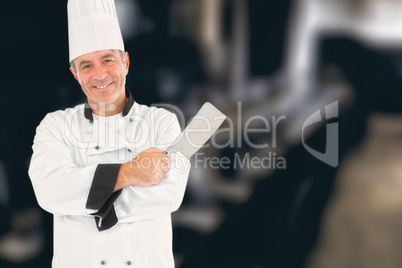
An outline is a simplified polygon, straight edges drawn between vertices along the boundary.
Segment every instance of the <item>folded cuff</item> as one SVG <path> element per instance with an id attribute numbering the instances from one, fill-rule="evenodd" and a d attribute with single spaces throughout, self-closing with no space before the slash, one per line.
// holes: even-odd
<path id="1" fill-rule="evenodd" d="M 121 164 L 99 164 L 95 172 L 93 180 L 88 197 L 86 205 L 86 209 L 94 209 L 98 211 L 90 215 L 94 215 L 99 232 L 110 228 L 118 222 L 113 203 L 121 193 L 121 190 L 113 193 L 115 187 Z"/>

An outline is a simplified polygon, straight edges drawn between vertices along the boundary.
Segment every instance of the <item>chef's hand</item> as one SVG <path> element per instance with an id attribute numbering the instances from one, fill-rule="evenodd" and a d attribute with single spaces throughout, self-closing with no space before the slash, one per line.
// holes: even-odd
<path id="1" fill-rule="evenodd" d="M 169 168 L 170 157 L 166 154 L 164 154 L 164 151 L 156 148 L 149 148 L 139 154 L 129 162 L 125 163 L 121 165 L 116 184 L 115 191 L 116 191 L 130 185 L 144 187 L 154 185 L 159 185 L 162 180 L 165 176 L 165 173 L 168 172 Z"/>

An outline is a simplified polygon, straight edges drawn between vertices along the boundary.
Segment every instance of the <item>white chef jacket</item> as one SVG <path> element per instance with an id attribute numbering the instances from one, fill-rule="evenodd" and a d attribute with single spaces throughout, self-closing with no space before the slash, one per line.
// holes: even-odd
<path id="1" fill-rule="evenodd" d="M 145 187 L 130 186 L 113 193 L 120 165 L 132 159 L 139 153 L 151 147 L 166 149 L 180 133 L 180 127 L 175 115 L 163 109 L 137 104 L 127 89 L 128 102 L 123 113 L 108 117 L 95 116 L 87 103 L 66 110 L 49 113 L 37 127 L 29 173 L 38 202 L 41 207 L 54 215 L 54 254 L 52 264 L 53 268 L 129 267 L 150 268 L 174 267 L 172 248 L 172 230 L 170 213 L 178 209 L 182 201 L 191 163 L 179 153 L 172 154 L 170 168 L 160 185 Z"/>

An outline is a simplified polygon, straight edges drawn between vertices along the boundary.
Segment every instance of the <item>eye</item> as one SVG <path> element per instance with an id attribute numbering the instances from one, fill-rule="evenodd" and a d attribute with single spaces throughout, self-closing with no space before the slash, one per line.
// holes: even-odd
<path id="1" fill-rule="evenodd" d="M 88 65 L 84 65 L 82 68 L 82 70 L 86 70 L 90 68 L 91 65 L 87 64 Z"/>
<path id="2" fill-rule="evenodd" d="M 111 59 L 107 59 L 103 61 L 105 62 L 103 63 L 108 64 L 110 64 L 114 61 Z"/>

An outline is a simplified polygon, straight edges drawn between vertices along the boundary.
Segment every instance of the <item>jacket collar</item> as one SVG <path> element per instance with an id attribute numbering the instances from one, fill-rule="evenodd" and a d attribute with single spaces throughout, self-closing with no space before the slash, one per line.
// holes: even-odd
<path id="1" fill-rule="evenodd" d="M 125 91 L 126 96 L 127 100 L 127 103 L 124 109 L 123 108 L 122 116 L 124 117 L 128 114 L 132 107 L 134 103 L 134 100 L 130 91 L 126 86 Z M 88 119 L 91 123 L 93 122 L 93 118 L 92 109 L 89 104 L 87 99 L 85 103 L 84 114 L 85 118 Z"/>

